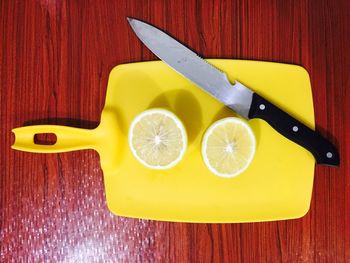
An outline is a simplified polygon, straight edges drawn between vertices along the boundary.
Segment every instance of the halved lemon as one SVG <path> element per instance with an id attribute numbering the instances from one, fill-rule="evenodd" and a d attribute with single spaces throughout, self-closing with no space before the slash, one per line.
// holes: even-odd
<path id="1" fill-rule="evenodd" d="M 238 118 L 233 117 L 229 117 L 220 120 L 211 125 L 206 131 L 202 141 L 202 157 L 206 165 L 211 172 L 218 176 L 225 177 L 233 177 L 238 175 L 247 169 L 247 168 L 253 159 L 255 153 L 256 143 L 255 137 L 253 132 L 249 125 L 244 121 Z"/>
<path id="2" fill-rule="evenodd" d="M 129 131 L 129 145 L 132 152 L 136 159 L 145 166 L 154 169 L 168 169 L 174 166 L 183 158 L 187 145 L 187 136 L 186 131 L 182 123 L 176 115 L 168 110 L 160 109 L 151 109 L 143 112 L 135 117 L 131 124 Z"/>

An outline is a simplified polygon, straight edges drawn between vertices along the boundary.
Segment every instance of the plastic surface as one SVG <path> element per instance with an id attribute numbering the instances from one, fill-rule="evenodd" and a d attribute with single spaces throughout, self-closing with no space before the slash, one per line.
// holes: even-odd
<path id="1" fill-rule="evenodd" d="M 253 162 L 245 172 L 235 178 L 221 178 L 214 175 L 206 168 L 200 155 L 202 137 L 206 129 L 216 120 L 230 116 L 236 116 L 234 112 L 228 109 L 163 63 L 156 61 L 119 65 L 110 72 L 106 100 L 99 127 L 93 130 L 73 129 L 65 129 L 60 126 L 35 126 L 13 129 L 16 139 L 13 149 L 36 152 L 58 152 L 90 148 L 97 150 L 101 158 L 101 165 L 104 175 L 107 203 L 110 210 L 117 215 L 170 221 L 193 222 L 250 222 L 289 219 L 303 216 L 309 209 L 312 190 L 315 162 L 311 153 L 280 135 L 263 120 L 256 119 L 249 121 L 257 140 L 257 148 Z M 208 60 L 227 73 L 231 81 L 238 80 L 303 122 L 310 127 L 314 128 L 314 117 L 311 88 L 308 74 L 302 67 L 284 64 L 254 61 L 232 60 Z M 185 125 L 188 135 L 188 148 L 183 160 L 177 166 L 165 171 L 147 169 L 136 160 L 129 149 L 127 140 L 128 128 L 133 118 L 142 111 L 155 107 L 167 108 L 178 115 Z M 31 140 L 40 127 L 40 132 L 48 132 L 57 134 L 57 143 L 52 146 L 36 147 Z M 86 137 L 80 134 L 87 133 Z M 76 145 L 72 146 L 74 140 Z"/>

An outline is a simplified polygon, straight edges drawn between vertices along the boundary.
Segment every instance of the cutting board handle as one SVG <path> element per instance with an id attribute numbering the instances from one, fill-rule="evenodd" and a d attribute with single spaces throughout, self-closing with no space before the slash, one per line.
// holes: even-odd
<path id="1" fill-rule="evenodd" d="M 15 141 L 11 148 L 22 151 L 40 153 L 55 153 L 79 150 L 86 149 L 94 149 L 95 143 L 95 129 L 86 129 L 71 127 L 56 125 L 35 125 L 31 126 L 28 126 L 16 128 L 12 130 L 15 136 Z M 57 140 L 54 144 L 50 145 L 46 145 L 35 142 L 34 137 L 38 134 L 46 134 L 48 133 L 56 135 Z"/>

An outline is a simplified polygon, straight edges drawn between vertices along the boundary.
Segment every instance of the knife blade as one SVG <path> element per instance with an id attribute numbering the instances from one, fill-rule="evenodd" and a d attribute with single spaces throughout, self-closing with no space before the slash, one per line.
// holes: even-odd
<path id="1" fill-rule="evenodd" d="M 303 147 L 312 153 L 315 158 L 316 163 L 333 166 L 339 166 L 340 161 L 337 148 L 325 138 L 296 119 L 284 111 L 236 80 L 234 84 L 230 83 L 226 74 L 213 66 L 200 57 L 194 52 L 161 30 L 151 25 L 139 20 L 132 18 L 127 18 L 130 25 L 137 36 L 153 53 L 172 68 L 185 77 L 190 80 L 200 88 L 246 119 L 260 118 L 270 124 L 274 129 L 287 138 Z"/>

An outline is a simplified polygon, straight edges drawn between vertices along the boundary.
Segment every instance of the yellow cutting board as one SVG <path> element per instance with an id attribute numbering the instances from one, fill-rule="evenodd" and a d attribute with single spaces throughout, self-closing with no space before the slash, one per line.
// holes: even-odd
<path id="1" fill-rule="evenodd" d="M 16 137 L 13 149 L 35 152 L 60 152 L 91 148 L 97 150 L 100 156 L 104 179 L 108 207 L 115 215 L 150 219 L 185 222 L 250 222 L 289 219 L 303 216 L 309 209 L 312 190 L 315 162 L 313 156 L 303 148 L 283 137 L 264 121 L 257 119 L 249 121 L 257 140 L 257 147 L 254 160 L 246 171 L 234 178 L 223 178 L 213 175 L 206 167 L 201 157 L 201 140 L 206 129 L 215 121 L 225 117 L 237 115 L 160 61 L 119 65 L 110 72 L 105 106 L 103 110 L 100 124 L 96 129 L 90 130 L 62 126 L 46 125 L 29 126 L 13 129 Z M 312 94 L 309 77 L 306 70 L 300 66 L 277 63 L 256 61 L 212 59 L 208 61 L 228 74 L 230 81 L 238 80 L 309 126 L 314 129 L 314 116 Z M 135 116 L 146 109 L 161 107 L 171 110 L 183 121 L 188 135 L 188 148 L 182 161 L 170 170 L 153 170 L 145 167 L 136 160 L 129 149 L 127 137 L 129 125 Z M 36 133 L 56 133 L 57 139 L 56 145 L 34 145 L 33 138 Z"/>

